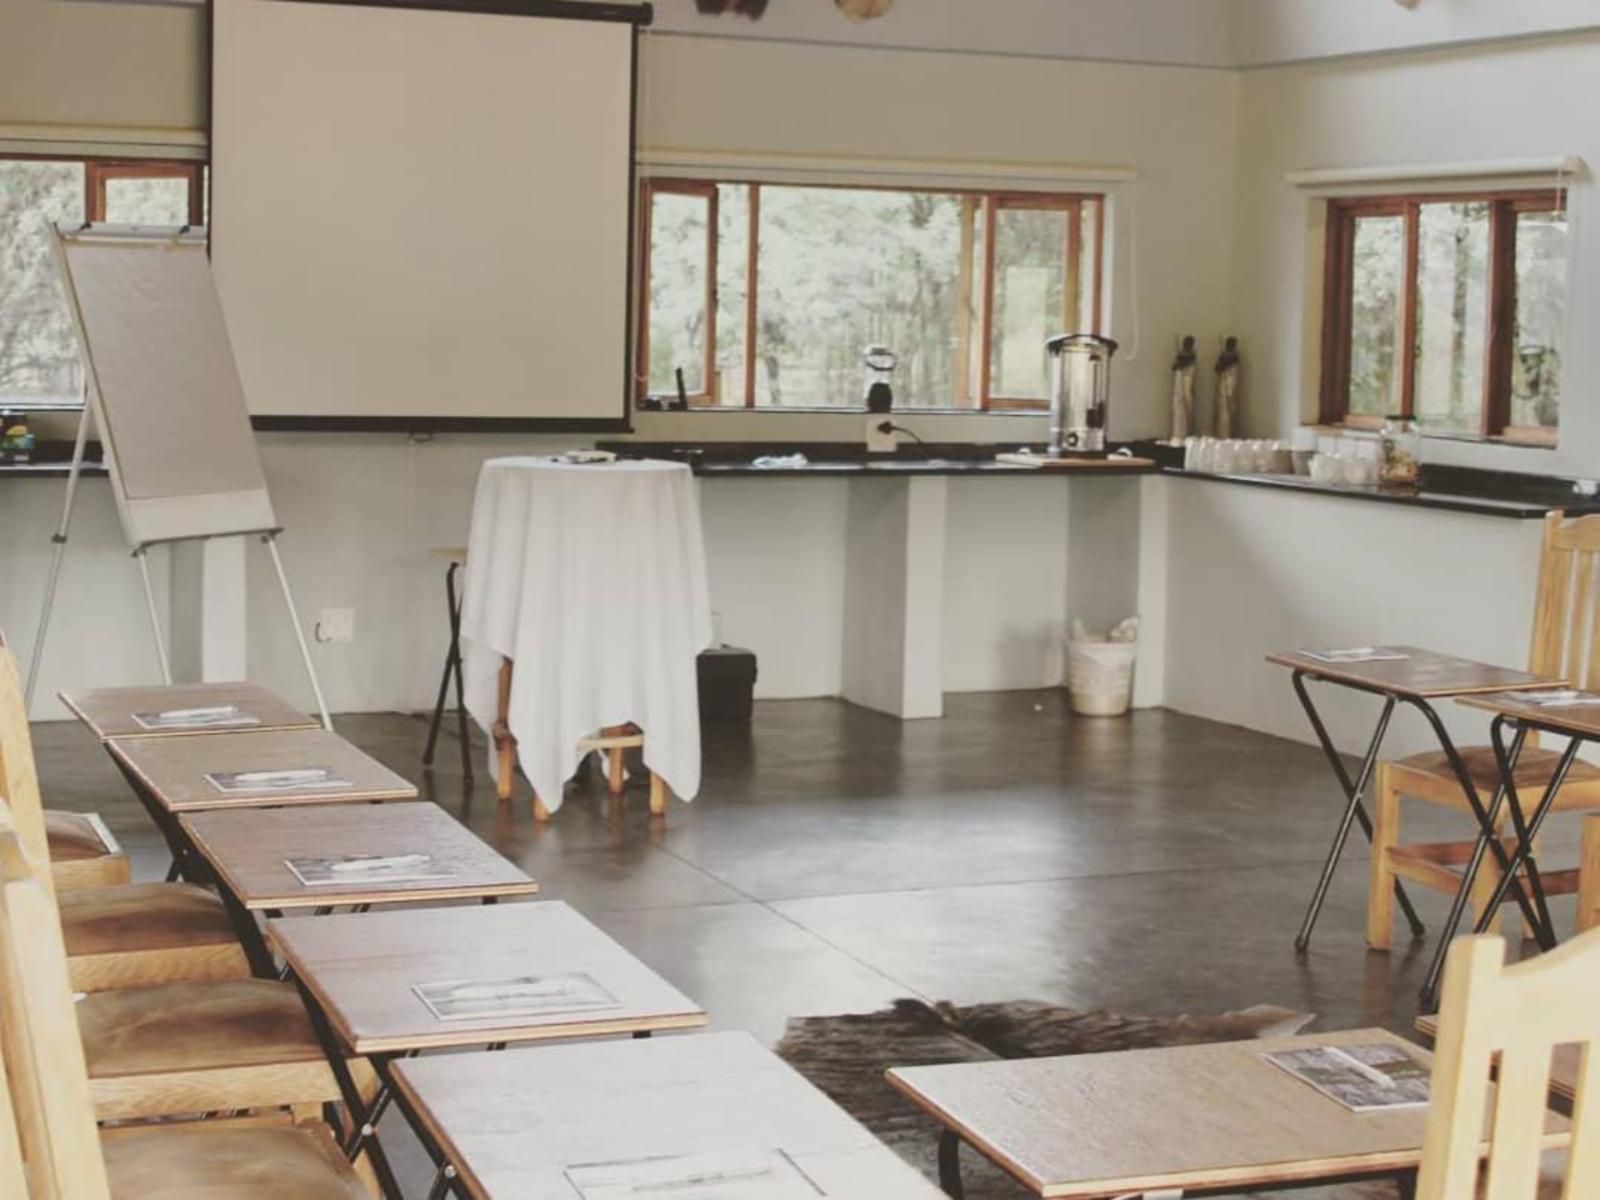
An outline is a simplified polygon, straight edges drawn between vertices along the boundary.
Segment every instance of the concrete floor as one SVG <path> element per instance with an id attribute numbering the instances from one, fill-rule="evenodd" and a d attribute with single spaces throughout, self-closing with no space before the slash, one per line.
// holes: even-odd
<path id="1" fill-rule="evenodd" d="M 551 825 L 532 823 L 523 786 L 512 809 L 501 812 L 481 769 L 476 789 L 464 788 L 456 741 L 443 739 L 434 772 L 419 767 L 425 722 L 397 714 L 341 716 L 337 729 L 411 780 L 541 881 L 545 898 L 566 899 L 711 1012 L 715 1028 L 746 1029 L 771 1044 L 791 1016 L 869 1010 L 903 995 L 967 1002 L 1029 998 L 1142 1013 L 1203 1012 L 1270 1002 L 1317 1014 L 1317 1028 L 1381 1025 L 1407 1031 L 1430 946 L 1398 936 L 1395 954 L 1368 953 L 1363 944 L 1366 847 L 1352 844 L 1306 959 L 1291 945 L 1338 814 L 1339 795 L 1316 749 L 1157 709 L 1119 720 L 1072 719 L 1058 692 L 949 696 L 945 720 L 904 723 L 836 701 L 761 702 L 752 725 L 708 731 L 702 796 L 690 806 L 673 802 L 665 828 L 651 828 L 641 789 L 613 816 L 599 787 L 575 787 Z M 157 877 L 166 864 L 161 844 L 106 757 L 78 725 L 36 726 L 42 783 L 53 808 L 96 807 L 134 855 L 139 877 Z M 1461 836 L 1463 819 L 1411 806 L 1407 837 Z M 1571 860 L 1575 834 L 1564 825 L 1546 838 L 1549 861 Z M 1425 922 L 1442 919 L 1445 897 L 1414 893 Z"/>

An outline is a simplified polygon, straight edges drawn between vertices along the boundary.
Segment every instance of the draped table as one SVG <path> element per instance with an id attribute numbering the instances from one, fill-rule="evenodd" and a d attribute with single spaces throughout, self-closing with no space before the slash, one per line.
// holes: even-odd
<path id="1" fill-rule="evenodd" d="M 644 764 L 686 801 L 698 793 L 701 772 L 696 657 L 713 639 L 697 486 L 687 465 L 654 461 L 571 464 L 547 458 L 511 457 L 486 460 L 480 472 L 471 524 L 461 631 L 467 711 L 487 731 L 499 717 L 499 676 L 503 661 L 513 661 L 506 717 L 525 774 L 548 810 L 562 803 L 562 787 L 582 758 L 579 741 L 606 728 L 634 723 L 644 731 Z"/>

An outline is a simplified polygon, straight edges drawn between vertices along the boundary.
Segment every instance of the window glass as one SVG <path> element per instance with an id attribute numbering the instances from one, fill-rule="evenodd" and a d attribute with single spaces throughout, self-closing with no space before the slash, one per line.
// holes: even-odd
<path id="1" fill-rule="evenodd" d="M 709 199 L 705 196 L 657 192 L 651 209 L 648 391 L 653 394 L 671 396 L 677 393 L 675 370 L 683 369 L 686 392 L 695 396 L 706 392 L 705 366 Z"/>
<path id="2" fill-rule="evenodd" d="M 1048 399 L 1049 375 L 1046 342 L 1067 329 L 1069 314 L 1067 300 L 1067 215 L 1061 211 L 1002 208 L 996 214 L 993 294 L 994 314 L 990 335 L 990 391 L 992 396 L 1044 400 Z"/>
<path id="3" fill-rule="evenodd" d="M 1519 212 L 1516 224 L 1516 297 L 1509 423 L 1513 426 L 1553 429 L 1558 425 L 1568 274 L 1568 228 L 1565 212 Z"/>
<path id="4" fill-rule="evenodd" d="M 85 216 L 85 169 L 82 163 L 33 160 L 0 160 L 0 400 L 73 403 L 80 402 L 83 376 L 69 315 L 59 289 L 48 227 L 49 221 L 82 222 Z"/>
<path id="5" fill-rule="evenodd" d="M 167 226 L 181 226 L 189 222 L 189 179 L 169 175 L 156 177 L 112 177 L 105 181 L 105 219 L 108 223 Z"/>
<path id="6" fill-rule="evenodd" d="M 746 402 L 746 347 L 751 186 L 747 185 L 718 185 L 717 327 L 716 331 L 717 403 L 742 407 Z"/>
<path id="7" fill-rule="evenodd" d="M 1490 211 L 1487 202 L 1425 204 L 1421 206 L 1418 251 L 1415 411 L 1424 428 L 1469 433 L 1481 429 L 1486 362 L 1488 274 L 1490 235 Z"/>
<path id="8" fill-rule="evenodd" d="M 1403 216 L 1361 216 L 1354 219 L 1351 300 L 1349 414 L 1363 416 L 1384 416 L 1399 409 L 1399 347 L 1401 340 L 1405 261 L 1405 222 Z"/>
<path id="9" fill-rule="evenodd" d="M 1078 332 L 1099 333 L 1100 315 L 1096 309 L 1100 216 L 1102 207 L 1101 203 L 1089 201 L 1081 204 L 1080 221 L 1080 262 L 1079 279 Z"/>
<path id="10" fill-rule="evenodd" d="M 757 405 L 838 407 L 860 405 L 864 389 L 863 352 L 868 345 L 887 345 L 899 358 L 893 381 L 897 405 L 948 405 L 952 402 L 961 205 L 958 195 L 763 185 L 760 198 L 757 321 L 756 401 Z"/>

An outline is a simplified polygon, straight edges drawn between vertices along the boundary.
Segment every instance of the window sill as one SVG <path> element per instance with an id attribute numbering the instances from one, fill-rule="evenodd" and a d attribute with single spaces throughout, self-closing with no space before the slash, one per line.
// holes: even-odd
<path id="1" fill-rule="evenodd" d="M 730 405 L 692 405 L 687 409 L 635 409 L 635 416 L 711 414 L 757 414 L 821 416 L 827 415 L 860 417 L 870 415 L 866 407 L 824 406 L 759 406 L 749 407 Z M 942 407 L 897 407 L 885 415 L 892 416 L 1041 418 L 1049 415 L 1049 407 L 989 409 Z"/>
<path id="2" fill-rule="evenodd" d="M 1553 432 L 1547 435 L 1533 432 L 1505 434 L 1486 437 L 1481 435 L 1424 429 L 1420 433 L 1425 440 L 1488 446 L 1503 446 L 1540 450 L 1555 450 L 1559 448 L 1557 434 Z M 1318 424 L 1309 427 L 1320 435 L 1362 438 L 1375 438 L 1381 434 L 1381 426 L 1362 424 Z"/>

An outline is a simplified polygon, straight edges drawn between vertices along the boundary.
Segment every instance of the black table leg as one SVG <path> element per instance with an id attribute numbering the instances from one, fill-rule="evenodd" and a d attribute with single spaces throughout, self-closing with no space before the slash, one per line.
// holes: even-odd
<path id="1" fill-rule="evenodd" d="M 447 574 L 446 584 L 450 615 L 451 641 L 447 664 L 453 671 L 455 685 L 458 734 L 464 779 L 467 784 L 473 783 L 472 754 L 464 690 L 463 667 L 460 638 L 462 604 L 460 595 L 455 586 L 456 572 L 460 564 L 453 563 Z"/>
<path id="2" fill-rule="evenodd" d="M 961 1144 L 959 1136 L 951 1129 L 941 1129 L 938 1146 L 938 1165 L 941 1190 L 953 1200 L 964 1200 L 964 1188 L 960 1167 L 959 1153 Z"/>
<path id="3" fill-rule="evenodd" d="M 1525 820 L 1514 780 L 1514 763 L 1507 754 L 1504 744 L 1502 717 L 1497 717 L 1491 728 L 1491 737 L 1504 780 L 1517 843 L 1507 875 L 1500 880 L 1474 932 L 1484 932 L 1497 905 L 1502 902 L 1517 872 L 1525 870 L 1540 919 L 1534 927 L 1535 937 L 1543 951 L 1554 949 L 1557 941 L 1536 859 L 1534 843 L 1546 818 L 1549 814 L 1581 746 L 1581 738 L 1572 738 L 1560 759 L 1531 818 Z M 1525 730 L 1519 725 L 1515 738 L 1520 742 Z"/>
<path id="4" fill-rule="evenodd" d="M 1424 700 L 1408 699 L 1428 720 L 1448 760 L 1480 829 L 1479 842 L 1453 903 L 1450 917 L 1440 935 L 1431 964 L 1420 993 L 1423 1008 L 1431 1012 L 1436 1004 L 1438 984 L 1450 943 L 1457 929 L 1485 850 L 1492 855 L 1502 874 L 1502 883 L 1511 892 L 1530 927 L 1538 928 L 1540 917 L 1520 883 L 1509 870 L 1511 860 L 1500 840 L 1497 823 L 1506 792 L 1506 779 L 1502 777 L 1490 808 L 1485 810 L 1465 763 L 1436 712 Z M 1525 737 L 1520 729 L 1507 765 L 1513 769 Z"/>
<path id="5" fill-rule="evenodd" d="M 459 642 L 460 608 L 455 586 L 455 577 L 459 564 L 452 562 L 446 572 L 447 613 L 451 635 L 421 764 L 430 767 L 434 760 L 437 742 L 447 702 L 450 685 L 453 678 L 456 684 L 460 729 L 464 740 L 465 724 L 463 692 L 460 668 L 460 647 Z M 463 764 L 467 780 L 471 779 L 470 754 L 463 753 Z"/>
<path id="6" fill-rule="evenodd" d="M 377 1124 L 392 1095 L 383 1061 L 373 1055 L 370 1060 L 380 1079 L 380 1086 L 370 1105 L 364 1099 L 354 1078 L 339 1040 L 318 1003 L 301 980 L 296 977 L 295 982 L 343 1099 L 353 1129 L 342 1148 L 347 1158 L 353 1163 L 363 1151 L 368 1154 L 384 1200 L 405 1200 L 376 1131 Z"/>
<path id="7" fill-rule="evenodd" d="M 444 1200 L 454 1189 L 454 1181 L 456 1177 L 456 1170 L 451 1166 L 447 1164 L 439 1167 L 433 1184 L 428 1194 L 428 1200 Z"/>
<path id="8" fill-rule="evenodd" d="M 1352 823 L 1358 821 L 1369 843 L 1373 836 L 1373 828 L 1362 799 L 1374 770 L 1396 703 L 1395 697 L 1387 696 L 1358 777 L 1352 779 L 1305 687 L 1303 674 L 1297 671 L 1292 674 L 1292 683 L 1321 746 L 1346 796 L 1347 805 L 1295 944 L 1297 952 L 1305 952 L 1348 838 Z M 1397 900 L 1415 936 L 1420 936 L 1424 929 L 1400 880 L 1394 881 Z"/>

